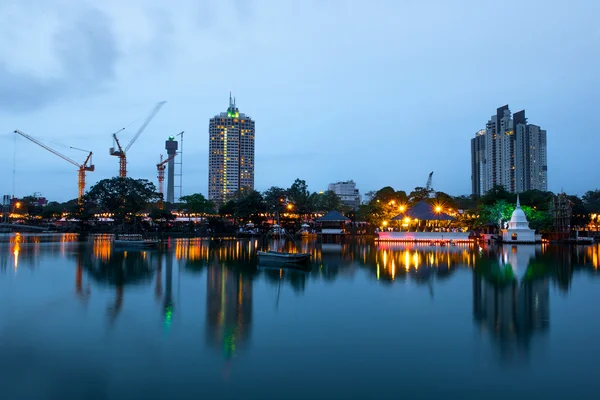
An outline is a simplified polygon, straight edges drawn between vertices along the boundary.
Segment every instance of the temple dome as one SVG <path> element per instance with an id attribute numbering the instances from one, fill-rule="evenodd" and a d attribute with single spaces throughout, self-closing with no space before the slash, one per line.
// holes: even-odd
<path id="1" fill-rule="evenodd" d="M 517 204 L 515 209 L 512 214 L 511 219 L 508 225 L 508 229 L 529 229 L 529 226 L 527 218 L 524 212 L 521 208 L 519 199 L 517 196 Z"/>

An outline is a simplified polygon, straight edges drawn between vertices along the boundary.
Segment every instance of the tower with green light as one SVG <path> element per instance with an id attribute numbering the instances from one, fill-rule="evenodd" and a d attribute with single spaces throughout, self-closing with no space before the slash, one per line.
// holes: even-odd
<path id="1" fill-rule="evenodd" d="M 169 136 L 167 141 L 165 143 L 165 148 L 167 151 L 167 159 L 169 160 L 167 164 L 167 190 L 166 201 L 172 204 L 174 203 L 174 159 L 178 149 L 178 143 L 173 136 Z"/>
<path id="2" fill-rule="evenodd" d="M 249 116 L 239 112 L 235 100 L 230 93 L 228 110 L 210 119 L 209 128 L 209 171 L 208 198 L 219 206 L 233 197 L 236 192 L 246 192 L 254 189 L 255 129 L 255 123 Z"/>

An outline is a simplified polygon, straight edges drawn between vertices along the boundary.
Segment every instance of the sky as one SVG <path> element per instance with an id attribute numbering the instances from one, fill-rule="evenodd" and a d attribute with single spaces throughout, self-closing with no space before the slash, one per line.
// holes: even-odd
<path id="1" fill-rule="evenodd" d="M 388 186 L 407 191 L 424 184 L 433 170 L 433 188 L 454 195 L 471 194 L 470 140 L 502 104 L 509 104 L 512 112 L 525 109 L 528 121 L 547 130 L 549 190 L 578 194 L 600 187 L 596 112 L 600 102 L 600 1 L 507 0 L 500 2 L 476 0 L 375 0 L 367 1 L 315 0 L 294 1 L 274 0 L 102 0 L 3 0 L 0 4 L 0 158 L 0 193 L 19 197 L 37 192 L 52 200 L 65 201 L 77 197 L 77 168 L 13 132 L 16 128 L 39 139 L 72 159 L 82 162 L 86 154 L 69 146 L 91 150 L 96 170 L 87 174 L 88 187 L 101 179 L 118 176 L 118 158 L 109 156 L 113 132 L 126 127 L 119 135 L 123 144 L 128 143 L 158 101 L 168 101 L 128 151 L 128 176 L 156 181 L 156 166 L 167 136 L 183 131 L 183 194 L 208 193 L 208 119 L 226 110 L 231 90 L 241 111 L 256 121 L 255 189 L 262 191 L 272 186 L 289 187 L 297 177 L 306 181 L 310 191 L 326 190 L 329 183 L 353 179 L 362 193 Z"/>

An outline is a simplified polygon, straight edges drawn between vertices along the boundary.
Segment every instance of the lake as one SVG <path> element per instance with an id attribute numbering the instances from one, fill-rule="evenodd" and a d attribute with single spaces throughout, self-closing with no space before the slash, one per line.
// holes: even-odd
<path id="1" fill-rule="evenodd" d="M 582 399 L 595 397 L 600 390 L 597 367 L 600 355 L 600 246 L 574 246 L 526 245 L 482 248 L 474 245 L 442 246 L 359 243 L 342 244 L 298 243 L 302 250 L 312 253 L 311 273 L 258 267 L 255 252 L 275 245 L 261 240 L 171 239 L 162 249 L 143 251 L 114 249 L 108 236 L 95 236 L 80 242 L 76 235 L 4 236 L 0 245 L 0 399 L 267 399 L 530 398 Z"/>

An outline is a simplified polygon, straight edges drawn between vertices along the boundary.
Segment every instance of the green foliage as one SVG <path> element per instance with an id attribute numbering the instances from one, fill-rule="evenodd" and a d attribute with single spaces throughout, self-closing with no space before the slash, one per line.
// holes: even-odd
<path id="1" fill-rule="evenodd" d="M 409 194 L 409 203 L 412 205 L 416 204 L 420 202 L 428 199 L 430 191 L 423 187 L 415 187 L 413 191 Z"/>
<path id="2" fill-rule="evenodd" d="M 251 219 L 258 220 L 259 214 L 266 212 L 266 205 L 264 201 L 263 196 L 259 192 L 252 190 L 243 197 L 237 201 L 237 217 L 245 219 Z"/>
<path id="3" fill-rule="evenodd" d="M 538 190 L 529 190 L 531 191 L 526 191 L 519 194 L 521 204 L 526 204 L 538 210 L 549 210 L 554 197 L 554 194 L 551 192 L 546 192 Z"/>
<path id="4" fill-rule="evenodd" d="M 215 208 L 215 204 L 206 199 L 203 194 L 199 193 L 183 196 L 180 199 L 188 213 L 213 213 Z"/>
<path id="5" fill-rule="evenodd" d="M 155 223 L 171 221 L 175 219 L 175 215 L 170 212 L 171 211 L 164 210 L 157 208 L 155 208 L 150 211 L 149 216 Z"/>
<path id="6" fill-rule="evenodd" d="M 312 211 L 312 208 L 310 202 L 310 193 L 308 190 L 308 186 L 304 180 L 296 179 L 292 185 L 287 191 L 288 200 L 293 204 L 297 213 L 302 214 L 306 214 Z"/>
<path id="7" fill-rule="evenodd" d="M 567 197 L 570 202 L 572 211 L 572 215 L 570 223 L 572 227 L 581 227 L 587 225 L 590 221 L 588 210 L 585 203 L 582 199 L 577 196 L 573 195 L 568 195 Z"/>
<path id="8" fill-rule="evenodd" d="M 551 232 L 553 227 L 553 219 L 550 211 L 546 210 L 538 210 L 532 207 L 528 206 L 521 206 L 528 220 L 530 228 L 535 230 L 540 233 Z"/>
<path id="9" fill-rule="evenodd" d="M 491 224 L 499 228 L 502 228 L 504 224 L 510 220 L 512 213 L 515 209 L 515 205 L 509 203 L 505 200 L 499 200 L 490 205 L 483 204 L 480 206 L 479 219 L 479 225 L 483 226 L 486 225 Z"/>
<path id="10" fill-rule="evenodd" d="M 596 213 L 596 214 L 600 213 L 600 190 L 596 189 L 597 190 L 591 190 L 586 192 L 582 197 L 583 204 L 585 209 L 588 213 Z"/>
<path id="11" fill-rule="evenodd" d="M 162 196 L 157 192 L 154 184 L 144 179 L 137 179 L 116 177 L 109 179 L 104 179 L 92 186 L 85 196 L 85 200 L 93 203 L 98 207 L 99 211 L 113 213 L 115 220 L 122 221 L 127 215 L 139 212 L 146 208 L 150 203 L 158 201 Z"/>
<path id="12" fill-rule="evenodd" d="M 327 212 L 332 210 L 336 210 L 342 212 L 347 211 L 339 196 L 334 192 L 329 190 L 321 194 L 313 193 L 310 197 L 310 202 L 312 211 L 320 211 Z"/>
<path id="13" fill-rule="evenodd" d="M 482 196 L 480 198 L 480 204 L 487 205 L 492 205 L 498 201 L 502 200 L 509 203 L 516 203 L 516 195 L 509 193 L 502 185 L 497 185 L 493 187 Z"/>
<path id="14" fill-rule="evenodd" d="M 287 199 L 287 190 L 282 188 L 273 186 L 265 191 L 263 195 L 264 200 L 268 211 L 272 212 L 275 211 L 281 211 L 285 202 Z"/>

